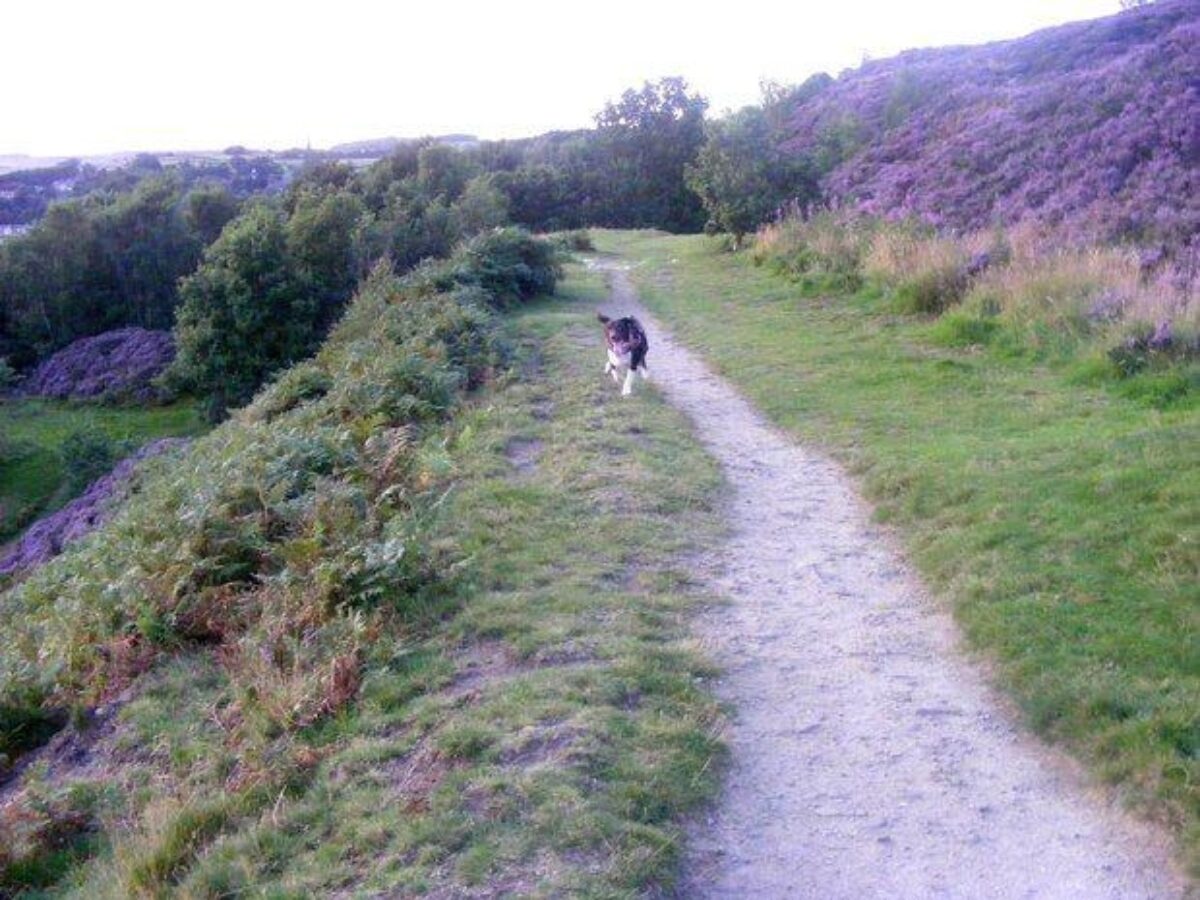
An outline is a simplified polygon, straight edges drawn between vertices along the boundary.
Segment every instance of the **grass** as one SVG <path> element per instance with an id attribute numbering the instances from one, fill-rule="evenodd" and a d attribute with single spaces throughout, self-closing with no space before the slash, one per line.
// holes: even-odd
<path id="1" fill-rule="evenodd" d="M 599 373 L 593 310 L 603 291 L 596 277 L 574 270 L 559 299 L 536 302 L 506 317 L 505 334 L 516 353 L 513 374 L 481 392 L 444 427 L 430 430 L 414 452 L 424 489 L 443 500 L 427 513 L 428 543 L 460 559 L 453 588 L 422 615 L 392 621 L 365 646 L 357 697 L 336 712 L 290 733 L 253 718 L 243 690 L 221 653 L 202 645 L 158 659 L 142 677 L 95 755 L 111 762 L 112 795 L 90 816 L 91 856 L 55 873 L 50 893 L 89 897 L 395 894 L 621 897 L 669 887 L 678 860 L 680 817 L 713 792 L 721 755 L 719 711 L 703 686 L 709 670 L 687 637 L 686 618 L 701 598 L 687 573 L 686 555 L 718 530 L 719 474 L 678 415 L 649 390 L 626 402 Z"/>
<path id="2" fill-rule="evenodd" d="M 893 305 L 871 291 L 816 296 L 701 237 L 594 232 L 598 248 L 637 263 L 634 274 L 646 303 L 783 428 L 843 460 L 874 503 L 879 519 L 894 525 L 929 584 L 952 604 L 969 641 L 997 664 L 998 675 L 1039 733 L 1070 748 L 1144 814 L 1166 823 L 1179 838 L 1188 867 L 1200 875 L 1200 434 L 1195 389 L 1081 376 L 1079 367 L 972 345 L 951 348 L 934 340 L 947 325 L 895 314 Z"/>
<path id="3" fill-rule="evenodd" d="M 56 509 L 72 499 L 65 487 L 69 480 L 59 450 L 73 433 L 102 434 L 112 441 L 127 446 L 130 450 L 157 438 L 196 435 L 206 429 L 195 402 L 183 402 L 157 407 L 112 406 L 33 399 L 17 400 L 0 400 L 0 493 L 0 544 L 12 538 L 33 520 Z"/>

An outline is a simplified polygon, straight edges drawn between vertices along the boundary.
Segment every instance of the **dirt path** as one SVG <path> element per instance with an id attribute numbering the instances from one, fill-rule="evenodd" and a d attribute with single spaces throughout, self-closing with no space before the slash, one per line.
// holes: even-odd
<path id="1" fill-rule="evenodd" d="M 723 797 L 709 819 L 695 828 L 682 894 L 699 898 L 751 897 L 839 898 L 1159 898 L 1183 896 L 1183 881 L 1171 866 L 1165 839 L 1088 792 L 1076 768 L 1015 727 L 1000 701 L 962 656 L 952 621 L 932 605 L 835 463 L 799 447 L 768 424 L 732 387 L 681 346 L 638 304 L 626 273 L 609 267 L 613 290 L 608 312 L 639 315 L 650 333 L 650 375 L 668 399 L 690 416 L 704 445 L 720 460 L 733 490 L 730 512 L 734 534 L 713 565 L 712 584 L 733 602 L 712 615 L 703 628 L 726 672 L 718 691 L 737 711 L 729 736 L 733 761 Z"/>

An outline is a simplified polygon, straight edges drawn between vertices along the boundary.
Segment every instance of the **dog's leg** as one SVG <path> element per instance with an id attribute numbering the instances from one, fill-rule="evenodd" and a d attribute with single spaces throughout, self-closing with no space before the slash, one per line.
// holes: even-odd
<path id="1" fill-rule="evenodd" d="M 636 371 L 631 368 L 627 370 L 627 371 L 622 390 L 622 396 L 629 396 L 632 392 L 632 387 Z"/>
<path id="2" fill-rule="evenodd" d="M 605 372 L 611 375 L 615 383 L 620 383 L 619 369 L 619 360 L 610 348 L 608 352 L 608 361 Z"/>
<path id="3" fill-rule="evenodd" d="M 643 378 L 648 380 L 649 376 L 648 369 L 644 361 L 640 365 L 639 371 Z"/>

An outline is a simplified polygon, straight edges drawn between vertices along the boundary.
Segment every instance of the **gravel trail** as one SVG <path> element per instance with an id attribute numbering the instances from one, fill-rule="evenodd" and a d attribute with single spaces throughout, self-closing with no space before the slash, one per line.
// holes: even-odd
<path id="1" fill-rule="evenodd" d="M 964 657 L 953 621 L 933 604 L 837 465 L 777 432 L 736 390 L 675 341 L 639 303 L 624 271 L 609 264 L 612 293 L 606 312 L 640 317 L 650 336 L 650 376 L 670 402 L 690 416 L 700 439 L 722 465 L 731 487 L 731 537 L 712 563 L 711 586 L 732 601 L 705 618 L 702 634 L 724 671 L 717 693 L 735 709 L 728 739 L 733 759 L 721 800 L 692 831 L 681 896 L 692 898 L 1072 898 L 1091 900 L 1182 897 L 1186 889 L 1162 833 L 1129 817 L 1089 787 L 1076 766 L 1023 731 L 980 672 Z"/>

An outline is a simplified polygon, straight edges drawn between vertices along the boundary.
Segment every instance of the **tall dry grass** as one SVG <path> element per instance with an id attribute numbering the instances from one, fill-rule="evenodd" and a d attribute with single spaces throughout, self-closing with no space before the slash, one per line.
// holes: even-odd
<path id="1" fill-rule="evenodd" d="M 821 288 L 853 290 L 866 283 L 875 284 L 891 297 L 900 312 L 938 315 L 961 305 L 963 314 L 1002 325 L 1026 337 L 1051 334 L 1074 340 L 1120 342 L 1151 332 L 1162 345 L 1193 352 L 1200 338 L 1197 266 L 1184 259 L 1148 264 L 1147 254 L 1133 247 L 1073 245 L 1051 230 L 1032 225 L 955 235 L 940 234 L 918 225 L 828 213 L 808 218 L 790 217 L 761 229 L 753 248 L 754 259 Z M 813 275 L 832 276 L 813 282 Z"/>
<path id="2" fill-rule="evenodd" d="M 758 234 L 751 254 L 756 263 L 768 265 L 785 275 L 804 282 L 811 287 L 828 290 L 857 290 L 863 283 L 863 259 L 869 245 L 869 226 L 866 220 L 851 217 L 835 212 L 825 212 L 809 218 L 789 217 L 764 227 Z"/>

